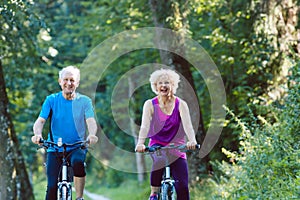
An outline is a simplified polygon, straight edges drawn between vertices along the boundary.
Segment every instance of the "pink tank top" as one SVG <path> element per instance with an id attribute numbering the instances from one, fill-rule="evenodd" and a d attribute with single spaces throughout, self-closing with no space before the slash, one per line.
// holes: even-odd
<path id="1" fill-rule="evenodd" d="M 159 144 L 160 145 L 165 146 L 170 144 L 179 145 L 185 144 L 185 133 L 182 125 L 181 120 L 179 109 L 179 100 L 177 97 L 175 100 L 175 105 L 172 113 L 169 115 L 166 114 L 160 109 L 158 99 L 157 97 L 156 97 L 152 99 L 152 103 L 154 110 L 152 118 L 150 125 L 150 130 L 149 128 L 148 136 L 150 139 L 149 146 L 151 146 L 155 144 Z M 187 159 L 186 158 L 186 153 L 182 152 L 176 150 L 171 153 L 174 154 L 179 157 Z"/>

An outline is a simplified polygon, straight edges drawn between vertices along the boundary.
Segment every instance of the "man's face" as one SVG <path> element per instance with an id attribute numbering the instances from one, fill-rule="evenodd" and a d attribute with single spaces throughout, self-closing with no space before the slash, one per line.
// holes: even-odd
<path id="1" fill-rule="evenodd" d="M 78 86 L 79 86 L 79 81 L 76 75 L 70 72 L 67 72 L 63 74 L 61 79 L 59 79 L 59 84 L 61 87 L 63 93 L 67 95 L 73 94 Z"/>

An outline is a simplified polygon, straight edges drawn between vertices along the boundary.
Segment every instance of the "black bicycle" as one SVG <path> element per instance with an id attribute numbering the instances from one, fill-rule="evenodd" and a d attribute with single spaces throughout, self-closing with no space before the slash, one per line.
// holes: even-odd
<path id="1" fill-rule="evenodd" d="M 58 180 L 57 200 L 72 200 L 72 181 L 73 175 L 69 164 L 67 160 L 67 147 L 73 147 L 75 148 L 71 150 L 74 151 L 78 149 L 84 149 L 88 147 L 89 141 L 81 141 L 70 144 L 64 143 L 63 144 L 60 138 L 57 143 L 45 140 L 40 140 L 41 147 L 39 148 L 43 148 L 47 149 L 50 147 L 55 147 L 62 148 L 62 163 L 60 173 Z"/>
<path id="2" fill-rule="evenodd" d="M 186 145 L 180 145 L 176 146 L 171 144 L 172 145 L 161 147 L 163 146 L 160 146 L 146 147 L 146 152 L 152 153 L 156 153 L 159 157 L 160 156 L 162 155 L 162 151 L 166 151 L 166 160 L 164 174 L 162 178 L 162 180 L 160 190 L 158 196 L 159 196 L 159 200 L 176 200 L 175 180 L 172 178 L 169 160 L 169 151 L 173 149 L 177 149 L 181 151 L 182 152 L 186 152 L 193 151 L 188 149 Z M 200 145 L 198 144 L 197 143 L 196 148 L 196 149 L 200 149 Z"/>

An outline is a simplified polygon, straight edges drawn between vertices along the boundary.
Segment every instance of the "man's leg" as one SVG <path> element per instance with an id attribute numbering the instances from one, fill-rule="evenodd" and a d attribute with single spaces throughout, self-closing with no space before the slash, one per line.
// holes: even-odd
<path id="1" fill-rule="evenodd" d="M 58 176 L 60 168 L 61 163 L 59 155 L 53 152 L 52 152 L 47 153 L 47 162 L 46 166 L 47 180 L 48 184 L 47 182 L 46 200 L 56 200 L 57 198 L 57 184 Z"/>
<path id="2" fill-rule="evenodd" d="M 73 169 L 74 175 L 74 185 L 76 192 L 76 198 L 83 198 L 83 194 L 85 183 L 85 178 L 86 174 L 85 169 L 85 165 L 86 151 L 80 150 L 78 150 L 73 152 L 70 159 L 71 161 L 71 165 Z"/>
<path id="3" fill-rule="evenodd" d="M 76 198 L 81 198 L 83 197 L 83 193 L 85 184 L 85 177 L 75 177 L 74 175 L 74 185 L 76 193 Z"/>

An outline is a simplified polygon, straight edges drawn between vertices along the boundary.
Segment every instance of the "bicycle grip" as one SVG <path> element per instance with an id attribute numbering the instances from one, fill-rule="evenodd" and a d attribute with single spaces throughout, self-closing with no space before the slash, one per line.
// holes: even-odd
<path id="1" fill-rule="evenodd" d="M 148 147 L 148 145 L 145 149 L 145 152 L 154 152 L 158 150 L 160 148 L 156 147 Z"/>

